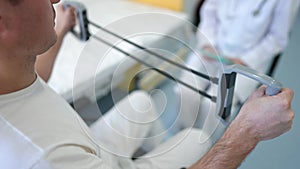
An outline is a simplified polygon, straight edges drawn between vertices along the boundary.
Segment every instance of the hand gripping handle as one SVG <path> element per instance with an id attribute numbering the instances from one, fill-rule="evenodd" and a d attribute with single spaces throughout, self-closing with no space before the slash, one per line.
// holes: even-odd
<path id="1" fill-rule="evenodd" d="M 87 16 L 87 12 L 86 8 L 82 3 L 73 1 L 65 1 L 63 2 L 64 8 L 67 8 L 71 6 L 74 7 L 77 15 L 77 20 L 79 27 L 80 30 L 79 31 L 71 30 L 71 31 L 76 37 L 82 41 L 87 41 L 89 39 L 90 35 L 88 28 L 89 20 L 88 22 Z"/>
<path id="2" fill-rule="evenodd" d="M 232 121 L 235 117 L 237 114 L 237 112 L 231 113 L 232 102 L 234 93 L 235 82 L 237 73 L 238 74 L 240 74 L 257 81 L 267 86 L 265 93 L 266 95 L 270 96 L 275 95 L 281 91 L 282 87 L 283 87 L 281 83 L 270 77 L 264 74 L 258 72 L 248 67 L 247 67 L 240 65 L 232 65 L 225 67 L 224 73 L 222 75 L 219 80 L 219 85 L 217 101 L 217 105 L 218 115 L 228 122 Z"/>

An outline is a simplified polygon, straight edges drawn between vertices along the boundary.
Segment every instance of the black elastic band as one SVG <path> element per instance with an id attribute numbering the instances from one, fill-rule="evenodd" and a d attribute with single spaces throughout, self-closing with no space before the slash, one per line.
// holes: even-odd
<path id="1" fill-rule="evenodd" d="M 91 25 L 108 33 L 128 43 L 148 53 L 171 64 L 172 64 L 187 71 L 189 71 L 194 74 L 205 79 L 209 80 L 213 83 L 218 84 L 218 81 L 219 79 L 215 77 L 211 77 L 207 75 L 192 69 L 176 62 L 169 59 L 163 56 L 148 49 L 129 40 L 124 38 L 121 36 L 117 34 L 112 32 L 113 31 L 108 30 L 103 27 L 98 25 L 95 23 L 91 21 L 88 21 Z"/>
<path id="2" fill-rule="evenodd" d="M 100 38 L 100 37 L 94 35 L 90 36 L 101 42 L 113 48 L 137 61 L 161 74 L 169 78 L 174 81 L 179 83 L 200 94 L 204 96 L 205 97 L 209 98 L 212 102 L 216 102 L 216 100 L 217 100 L 215 96 L 212 96 L 203 91 L 199 90 L 184 82 L 174 77 L 169 74 L 168 73 L 156 68 L 153 66 L 147 63 L 133 55 L 125 51 L 109 42 L 105 40 Z"/>

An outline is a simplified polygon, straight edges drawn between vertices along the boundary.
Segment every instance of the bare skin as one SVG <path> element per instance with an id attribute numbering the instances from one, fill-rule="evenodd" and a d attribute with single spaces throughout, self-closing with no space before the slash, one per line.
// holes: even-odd
<path id="1" fill-rule="evenodd" d="M 59 51 L 63 42 L 63 40 L 66 34 L 75 26 L 76 22 L 75 9 L 71 7 L 66 8 L 65 10 L 62 4 L 60 4 L 57 9 L 57 20 L 55 28 L 57 35 L 57 40 L 54 46 L 52 46 L 49 50 L 42 54 L 38 56 L 35 64 L 36 70 L 41 78 L 46 82 L 48 81 L 51 75 L 56 58 Z"/>

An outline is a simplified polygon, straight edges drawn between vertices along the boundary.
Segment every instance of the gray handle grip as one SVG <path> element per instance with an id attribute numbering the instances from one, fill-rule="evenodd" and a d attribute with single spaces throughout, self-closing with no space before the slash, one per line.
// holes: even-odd
<path id="1" fill-rule="evenodd" d="M 270 96 L 275 95 L 280 92 L 283 86 L 281 83 L 270 77 L 257 71 L 245 66 L 239 65 L 233 65 L 226 67 L 224 71 L 226 72 L 224 73 L 230 73 L 235 72 L 257 81 L 267 86 L 266 91 L 266 95 Z"/>

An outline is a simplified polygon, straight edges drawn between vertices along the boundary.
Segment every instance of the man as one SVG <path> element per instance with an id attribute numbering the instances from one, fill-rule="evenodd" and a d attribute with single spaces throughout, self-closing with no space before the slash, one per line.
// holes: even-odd
<path id="1" fill-rule="evenodd" d="M 284 88 L 277 96 L 264 96 L 265 87 L 262 87 L 251 96 L 240 112 L 236 119 L 230 126 L 218 143 L 199 161 L 198 161 L 211 145 L 210 141 L 203 143 L 199 143 L 199 135 L 204 133 L 196 129 L 186 130 L 163 144 L 148 154 L 134 161 L 126 157 L 135 151 L 125 146 L 133 146 L 137 147 L 140 141 L 136 138 L 145 134 L 142 130 L 148 130 L 151 126 L 147 124 L 113 121 L 115 116 L 126 117 L 126 113 L 131 113 L 140 109 L 141 114 L 134 120 L 150 120 L 142 118 L 154 117 L 155 112 L 148 95 L 142 92 L 135 92 L 127 98 L 138 100 L 140 104 L 132 105 L 126 100 L 119 102 L 117 107 L 133 106 L 131 111 L 120 114 L 117 110 L 109 112 L 104 118 L 109 126 L 128 129 L 121 135 L 129 136 L 119 142 L 123 144 L 116 144 L 115 138 L 106 138 L 103 142 L 99 136 L 107 134 L 106 131 L 102 132 L 100 127 L 101 119 L 92 128 L 94 132 L 99 132 L 96 142 L 90 133 L 88 128 L 69 105 L 55 93 L 36 75 L 34 67 L 36 56 L 48 50 L 56 41 L 54 26 L 54 11 L 52 5 L 59 2 L 59 0 L 0 0 L 0 7 L 0 114 L 7 124 L 14 127 L 17 132 L 45 153 L 27 168 L 42 168 L 40 162 L 47 162 L 47 167 L 58 168 L 69 168 L 76 169 L 87 168 L 91 169 L 98 168 L 168 168 L 172 169 L 184 167 L 199 168 L 237 168 L 243 160 L 260 141 L 274 138 L 282 134 L 290 129 L 294 114 L 290 106 L 293 95 L 292 90 Z M 12 134 L 0 135 L 3 144 L 9 146 L 5 140 L 11 140 Z M 27 149 L 23 147 L 17 154 L 26 154 Z M 111 147 L 120 152 L 106 151 Z M 11 152 L 1 151 L 1 157 Z M 140 131 L 131 135 L 133 130 Z M 20 156 L 27 159 L 31 156 Z M 15 159 L 14 163 L 18 163 L 19 159 Z M 1 163 L 6 159 L 0 159 Z M 21 145 L 15 143 L 16 147 Z M 12 140 L 17 142 L 21 140 Z"/>

